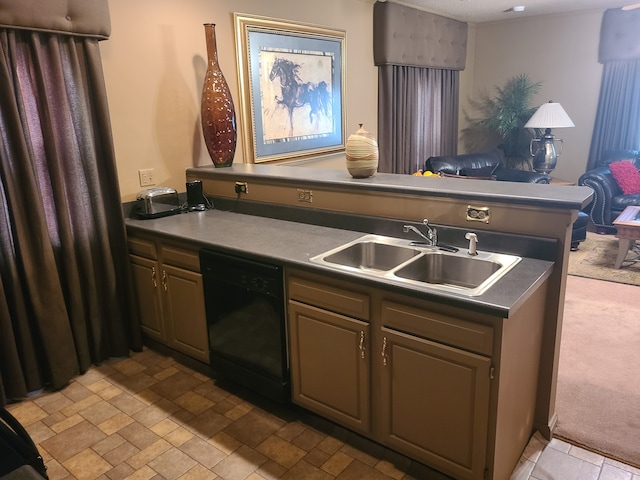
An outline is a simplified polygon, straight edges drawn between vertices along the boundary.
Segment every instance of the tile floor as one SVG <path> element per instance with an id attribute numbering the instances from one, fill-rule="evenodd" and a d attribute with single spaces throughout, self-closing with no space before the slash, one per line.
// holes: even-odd
<path id="1" fill-rule="evenodd" d="M 61 391 L 42 394 L 9 406 L 9 410 L 24 424 L 43 455 L 51 480 L 191 479 L 258 480 L 282 479 L 287 480 L 353 480 L 440 480 L 446 477 L 404 457 L 306 412 L 275 405 L 228 383 L 214 380 L 152 350 L 146 349 L 128 358 L 110 361 L 77 378 Z M 600 456 L 558 440 L 549 443 L 536 433 L 532 438 L 511 478 L 515 480 L 640 480 L 640 470 Z"/>

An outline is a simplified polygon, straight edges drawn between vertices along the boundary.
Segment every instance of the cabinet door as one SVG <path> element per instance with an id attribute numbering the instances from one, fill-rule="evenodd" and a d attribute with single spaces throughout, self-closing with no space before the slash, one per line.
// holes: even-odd
<path id="1" fill-rule="evenodd" d="M 370 428 L 369 347 L 369 324 L 361 321 L 294 301 L 289 301 L 289 310 L 292 388 L 292 398 L 294 402 L 352 429 L 363 432 L 368 432 Z"/>
<path id="2" fill-rule="evenodd" d="M 382 387 L 383 437 L 388 445 L 458 478 L 481 479 L 485 470 L 490 387 L 490 358 L 468 352 L 382 327 Z"/>
<path id="3" fill-rule="evenodd" d="M 162 279 L 162 289 L 165 297 L 164 310 L 167 327 L 167 345 L 202 361 L 209 362 L 209 354 L 202 275 L 199 273 L 163 264 Z"/>
<path id="4" fill-rule="evenodd" d="M 134 287 L 138 304 L 138 312 L 142 330 L 145 334 L 154 339 L 159 341 L 164 342 L 166 337 L 162 314 L 162 308 L 159 288 L 160 276 L 160 272 L 156 261 L 130 254 L 131 268 Z"/>

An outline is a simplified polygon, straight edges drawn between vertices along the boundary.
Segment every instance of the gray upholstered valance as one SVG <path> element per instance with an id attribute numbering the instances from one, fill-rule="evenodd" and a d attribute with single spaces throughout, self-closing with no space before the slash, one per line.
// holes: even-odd
<path id="1" fill-rule="evenodd" d="M 604 12 L 601 27 L 599 50 L 599 62 L 604 63 L 612 61 L 637 59 L 640 58 L 640 44 L 638 31 L 640 33 L 640 9 L 637 9 L 625 11 L 620 9 L 609 9 Z"/>
<path id="2" fill-rule="evenodd" d="M 101 39 L 105 39 L 109 37 L 111 30 L 109 10 L 107 0 L 0 0 L 0 27 L 24 29 L 85 36 L 94 36 Z"/>
<path id="3" fill-rule="evenodd" d="M 390 2 L 375 2 L 374 7 L 374 61 L 376 65 L 400 65 L 457 70 L 464 70 L 466 61 L 467 39 L 467 24 L 462 22 Z"/>

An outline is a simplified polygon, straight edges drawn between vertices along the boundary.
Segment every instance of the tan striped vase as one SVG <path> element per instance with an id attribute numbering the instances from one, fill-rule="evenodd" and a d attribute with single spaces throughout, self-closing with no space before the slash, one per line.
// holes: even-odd
<path id="1" fill-rule="evenodd" d="M 346 145 L 346 163 L 349 173 L 355 178 L 366 178 L 372 176 L 377 172 L 379 157 L 379 152 L 376 138 L 370 133 L 362 128 L 362 124 L 360 124 L 360 128 L 353 134 L 349 136 Z"/>

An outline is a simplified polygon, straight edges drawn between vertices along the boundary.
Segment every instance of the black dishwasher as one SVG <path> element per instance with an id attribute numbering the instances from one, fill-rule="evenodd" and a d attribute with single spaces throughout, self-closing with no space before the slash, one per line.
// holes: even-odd
<path id="1" fill-rule="evenodd" d="M 286 402 L 290 401 L 289 375 L 286 340 L 285 310 L 283 288 L 283 274 L 281 266 L 256 261 L 209 250 L 200 250 L 200 262 L 204 285 L 211 367 L 217 373 L 277 401 Z"/>

